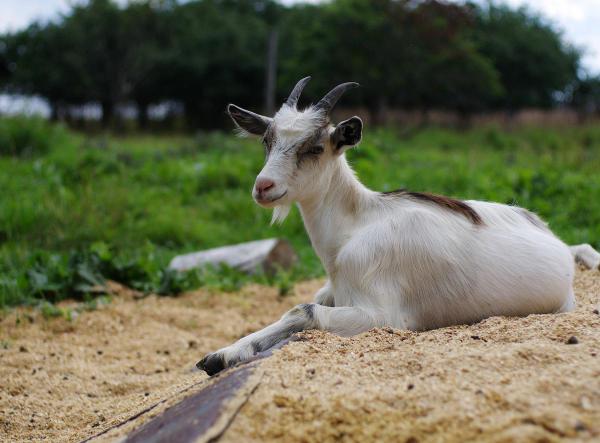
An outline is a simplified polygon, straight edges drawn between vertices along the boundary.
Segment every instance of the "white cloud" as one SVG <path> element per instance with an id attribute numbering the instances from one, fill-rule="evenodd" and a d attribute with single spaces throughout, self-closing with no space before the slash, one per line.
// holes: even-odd
<path id="1" fill-rule="evenodd" d="M 45 20 L 56 17 L 60 13 L 68 9 L 68 0 L 3 0 L 0 3 L 0 31 L 11 31 L 22 28 L 34 20 Z"/>
<path id="2" fill-rule="evenodd" d="M 554 0 L 550 1 L 538 0 L 506 0 L 506 3 L 513 6 L 519 6 L 526 5 L 534 10 L 543 11 L 545 15 L 551 18 L 566 21 L 572 21 L 576 22 L 585 20 L 586 14 L 586 9 L 590 6 L 586 0 L 571 1 L 569 0 Z"/>
<path id="3" fill-rule="evenodd" d="M 35 20 L 45 21 L 57 18 L 61 13 L 65 13 L 70 9 L 70 5 L 82 2 L 84 0 L 0 0 L 0 32 L 19 30 Z M 126 3 L 126 0 L 118 0 L 117 3 Z"/>
<path id="4" fill-rule="evenodd" d="M 586 16 L 586 10 L 588 7 L 586 0 L 573 1 L 567 0 L 554 0 L 550 1 L 538 0 L 506 0 L 507 3 L 513 6 L 527 5 L 534 10 L 542 11 L 549 17 L 558 20 L 573 22 L 579 22 L 584 20 Z"/>
<path id="5" fill-rule="evenodd" d="M 582 61 L 585 68 L 593 73 L 600 73 L 600 0 L 505 0 L 510 6 L 526 6 L 535 11 L 539 11 L 554 23 L 563 31 L 567 41 L 585 50 Z"/>

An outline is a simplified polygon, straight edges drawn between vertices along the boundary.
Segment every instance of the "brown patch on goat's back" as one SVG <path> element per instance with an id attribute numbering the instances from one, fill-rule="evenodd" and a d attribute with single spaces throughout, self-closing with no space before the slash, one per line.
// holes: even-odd
<path id="1" fill-rule="evenodd" d="M 418 200 L 432 203 L 462 215 L 468 218 L 476 225 L 482 225 L 483 221 L 480 216 L 470 205 L 463 201 L 449 197 L 425 192 L 413 192 L 402 189 L 398 190 L 381 193 L 384 195 L 399 196 L 404 196 Z"/>

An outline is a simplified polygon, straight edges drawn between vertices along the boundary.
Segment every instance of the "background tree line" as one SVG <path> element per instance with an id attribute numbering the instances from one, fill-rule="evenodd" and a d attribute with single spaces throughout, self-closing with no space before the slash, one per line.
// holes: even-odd
<path id="1" fill-rule="evenodd" d="M 140 127 L 146 127 L 150 105 L 167 102 L 180 103 L 190 127 L 218 128 L 224 121 L 224 105 L 231 101 L 256 110 L 264 108 L 267 49 L 270 36 L 278 32 L 276 96 L 281 101 L 298 78 L 311 74 L 314 79 L 305 96 L 311 101 L 338 81 L 359 81 L 364 87 L 344 100 L 347 105 L 365 106 L 375 116 L 391 107 L 425 112 L 432 109 L 452 110 L 466 116 L 476 112 L 498 110 L 512 112 L 524 108 L 545 108 L 567 104 L 586 112 L 598 112 L 600 101 L 600 79 L 587 77 L 580 67 L 580 53 L 565 41 L 559 31 L 541 17 L 525 9 L 514 9 L 492 3 L 482 6 L 471 3 L 458 4 L 435 0 L 336 0 L 315 5 L 301 4 L 286 6 L 270 0 L 203 0 L 180 3 L 175 0 L 135 1 L 121 7 L 110 0 L 93 0 L 73 6 L 67 14 L 51 23 L 34 23 L 25 29 L 0 36 L 0 87 L 4 92 L 43 96 L 51 106 L 53 119 L 68 118 L 72 108 L 95 102 L 101 106 L 103 125 L 113 124 L 118 104 L 135 104 Z"/>

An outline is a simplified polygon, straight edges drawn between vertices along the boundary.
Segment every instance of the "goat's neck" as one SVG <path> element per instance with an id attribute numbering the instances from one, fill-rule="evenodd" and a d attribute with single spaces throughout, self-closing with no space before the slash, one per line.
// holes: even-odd
<path id="1" fill-rule="evenodd" d="M 344 154 L 330 165 L 331 170 L 325 176 L 329 179 L 322 184 L 320 192 L 307 196 L 298 202 L 305 226 L 315 250 L 329 274 L 333 272 L 335 257 L 364 209 L 372 192 L 359 182 L 346 160 Z"/>

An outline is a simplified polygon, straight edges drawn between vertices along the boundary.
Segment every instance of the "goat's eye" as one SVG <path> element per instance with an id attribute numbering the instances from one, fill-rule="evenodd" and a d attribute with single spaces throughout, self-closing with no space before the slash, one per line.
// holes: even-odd
<path id="1" fill-rule="evenodd" d="M 315 155 L 319 155 L 319 154 L 323 153 L 324 149 L 322 146 L 312 146 L 307 152 L 307 153 Z"/>

